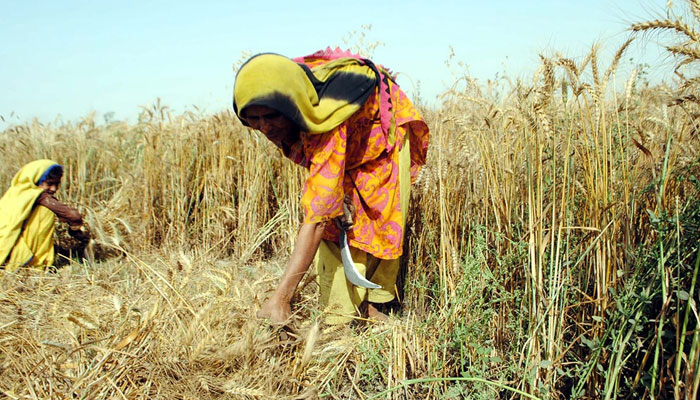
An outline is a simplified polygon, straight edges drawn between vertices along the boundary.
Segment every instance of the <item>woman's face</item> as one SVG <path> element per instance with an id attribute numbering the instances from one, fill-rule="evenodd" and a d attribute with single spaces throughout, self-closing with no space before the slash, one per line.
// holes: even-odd
<path id="1" fill-rule="evenodd" d="M 298 137 L 298 128 L 293 122 L 277 111 L 269 107 L 257 105 L 252 105 L 245 108 L 243 112 L 243 116 L 247 122 L 252 128 L 262 132 L 267 138 L 278 145 L 286 139 L 288 143 L 290 139 Z"/>
<path id="2" fill-rule="evenodd" d="M 43 190 L 51 195 L 55 194 L 57 191 L 59 187 L 61 182 L 61 178 L 56 178 L 50 177 L 42 181 L 38 186 L 38 187 L 43 189 Z"/>

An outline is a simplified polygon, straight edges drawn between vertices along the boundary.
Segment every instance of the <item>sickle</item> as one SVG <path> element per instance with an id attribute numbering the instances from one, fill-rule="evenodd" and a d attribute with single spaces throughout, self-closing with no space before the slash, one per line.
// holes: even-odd
<path id="1" fill-rule="evenodd" d="M 339 244 L 341 256 L 346 277 L 353 285 L 366 288 L 373 289 L 381 288 L 381 286 L 370 281 L 363 277 L 356 268 L 350 253 L 345 230 L 340 228 Z"/>

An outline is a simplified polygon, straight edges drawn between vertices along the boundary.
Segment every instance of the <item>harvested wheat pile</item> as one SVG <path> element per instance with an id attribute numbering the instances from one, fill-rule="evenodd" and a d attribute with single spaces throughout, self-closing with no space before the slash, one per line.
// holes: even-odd
<path id="1" fill-rule="evenodd" d="M 359 374 L 358 346 L 376 336 L 406 335 L 405 328 L 395 325 L 325 328 L 312 321 L 317 313 L 312 283 L 303 291 L 298 303 L 304 314 L 287 331 L 271 327 L 255 318 L 263 294 L 277 278 L 269 272 L 279 268 L 278 264 L 242 266 L 191 255 L 152 255 L 141 259 L 126 253 L 122 258 L 98 264 L 70 264 L 54 273 L 41 273 L 24 270 L 17 274 L 0 274 L 0 391 L 9 398 L 74 398 L 107 399 L 119 398 L 168 399 L 317 398 L 318 388 L 329 387 L 341 398 L 353 397 L 360 388 L 330 380 L 338 374 Z"/>

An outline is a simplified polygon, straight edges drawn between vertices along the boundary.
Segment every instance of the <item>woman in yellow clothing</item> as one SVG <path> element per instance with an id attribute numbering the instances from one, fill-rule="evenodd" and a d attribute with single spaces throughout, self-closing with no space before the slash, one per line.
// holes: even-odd
<path id="1" fill-rule="evenodd" d="M 281 149 L 285 156 L 310 170 L 301 199 L 305 217 L 293 251 L 277 289 L 257 314 L 277 322 L 285 322 L 291 314 L 290 300 L 299 282 L 308 269 L 316 253 L 322 302 L 328 323 L 346 322 L 356 316 L 359 309 L 366 309 L 369 317 L 384 317 L 374 305 L 393 300 L 399 259 L 401 255 L 410 184 L 425 161 L 428 143 L 428 127 L 388 71 L 366 59 L 344 52 L 328 49 L 306 57 L 291 59 L 275 54 L 260 54 L 247 61 L 236 75 L 233 109 L 244 124 L 260 131 Z M 358 271 L 382 288 L 368 290 L 352 285 L 345 277 L 338 244 L 341 226 L 345 228 L 352 258 Z M 347 209 L 353 209 L 352 225 L 331 223 L 343 215 L 344 203 Z"/>
<path id="2" fill-rule="evenodd" d="M 37 160 L 27 164 L 18 171 L 12 180 L 10 187 L 0 200 L 0 267 L 8 271 L 14 271 L 22 266 L 43 269 L 54 264 L 54 254 L 53 237 L 56 218 L 69 224 L 69 233 L 77 239 L 83 241 L 90 238 L 83 228 L 82 216 L 78 211 L 59 202 L 54 196 L 60 184 L 63 172 L 62 166 L 50 160 Z"/>

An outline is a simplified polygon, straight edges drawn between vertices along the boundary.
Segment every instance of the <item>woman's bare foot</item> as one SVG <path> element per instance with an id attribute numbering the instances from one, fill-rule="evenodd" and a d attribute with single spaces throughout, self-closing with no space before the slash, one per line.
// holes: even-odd
<path id="1" fill-rule="evenodd" d="M 380 311 L 371 303 L 367 303 L 367 314 L 368 318 L 373 320 L 380 321 L 386 321 L 388 320 L 388 316 Z"/>

